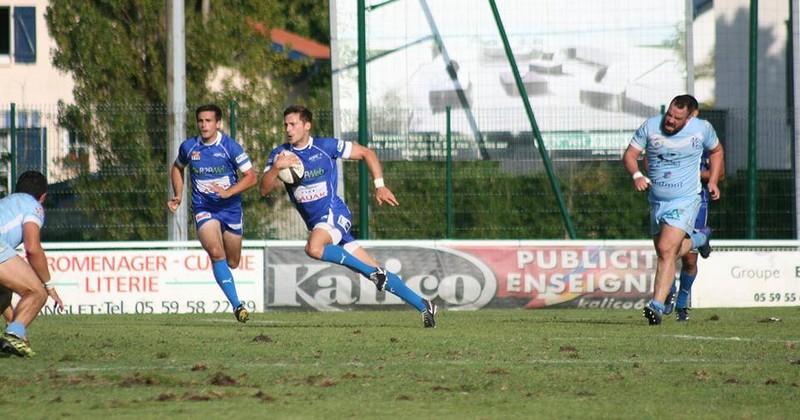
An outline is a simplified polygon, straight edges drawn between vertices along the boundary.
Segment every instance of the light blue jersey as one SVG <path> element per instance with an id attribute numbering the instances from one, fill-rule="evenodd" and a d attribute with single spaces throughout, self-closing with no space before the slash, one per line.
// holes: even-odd
<path id="1" fill-rule="evenodd" d="M 648 167 L 647 171 L 652 183 L 650 187 L 649 198 L 651 202 L 666 201 L 690 197 L 701 192 L 700 168 L 701 160 L 704 150 L 711 150 L 718 146 L 719 141 L 713 128 L 709 122 L 698 118 L 691 118 L 680 131 L 672 135 L 667 135 L 661 130 L 662 116 L 656 116 L 646 120 L 635 133 L 630 143 L 633 148 L 646 151 Z"/>
<path id="2" fill-rule="evenodd" d="M 15 249 L 23 242 L 23 224 L 30 222 L 34 223 L 41 228 L 44 223 L 44 210 L 41 204 L 32 196 L 26 193 L 14 193 L 0 200 L 0 263 L 16 255 Z"/>

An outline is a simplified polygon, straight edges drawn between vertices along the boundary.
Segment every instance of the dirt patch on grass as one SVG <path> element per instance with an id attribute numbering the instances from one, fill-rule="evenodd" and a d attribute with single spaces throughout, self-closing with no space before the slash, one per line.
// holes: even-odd
<path id="1" fill-rule="evenodd" d="M 233 386 L 237 385 L 237 381 L 230 376 L 222 372 L 217 372 L 209 378 L 209 382 L 211 385 L 224 386 Z"/>

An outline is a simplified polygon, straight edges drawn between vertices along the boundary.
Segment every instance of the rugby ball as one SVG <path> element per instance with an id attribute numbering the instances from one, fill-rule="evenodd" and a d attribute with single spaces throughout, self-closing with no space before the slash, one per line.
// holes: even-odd
<path id="1" fill-rule="evenodd" d="M 280 170 L 278 174 L 279 179 L 286 184 L 291 185 L 296 185 L 302 180 L 304 172 L 304 166 L 298 158 L 298 163 L 297 163 L 286 168 Z M 289 151 L 285 151 L 281 153 L 294 154 Z"/>

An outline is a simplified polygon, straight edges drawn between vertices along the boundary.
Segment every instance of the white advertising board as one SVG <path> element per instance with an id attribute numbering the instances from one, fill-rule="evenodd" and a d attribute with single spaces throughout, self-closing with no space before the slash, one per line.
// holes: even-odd
<path id="1" fill-rule="evenodd" d="M 52 280 L 65 305 L 65 313 L 76 314 L 225 313 L 232 313 L 232 308 L 213 277 L 210 260 L 203 249 L 174 250 L 162 249 L 158 250 L 95 250 L 89 251 L 47 250 L 47 258 Z M 264 264 L 263 249 L 243 249 L 238 269 L 232 270 L 239 298 L 252 311 L 263 312 L 263 280 Z M 43 313 L 53 313 L 52 300 Z"/>
<path id="2" fill-rule="evenodd" d="M 716 252 L 707 260 L 700 260 L 698 276 L 692 287 L 692 307 L 753 307 L 776 306 L 800 306 L 800 253 L 785 251 L 732 251 L 730 252 Z"/>

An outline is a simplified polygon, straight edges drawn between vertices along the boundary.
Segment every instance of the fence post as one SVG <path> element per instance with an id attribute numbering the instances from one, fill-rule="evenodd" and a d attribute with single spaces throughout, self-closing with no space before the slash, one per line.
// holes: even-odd
<path id="1" fill-rule="evenodd" d="M 16 162 L 17 150 L 16 152 L 17 142 L 16 117 L 16 104 L 11 102 L 10 109 L 10 157 L 9 188 L 9 195 L 12 191 L 16 181 Z"/>
<path id="2" fill-rule="evenodd" d="M 234 99 L 229 102 L 229 134 L 231 138 L 237 140 L 237 110 L 238 104 Z"/>
<path id="3" fill-rule="evenodd" d="M 452 171 L 452 145 L 451 122 L 451 107 L 447 105 L 446 110 L 446 198 L 446 239 L 452 239 L 454 228 L 453 192 L 453 186 L 452 182 L 453 178 Z"/>
<path id="4" fill-rule="evenodd" d="M 758 195 L 757 130 L 757 79 L 758 73 L 757 69 L 758 41 L 758 0 L 751 0 L 750 5 L 749 63 L 748 104 L 748 151 L 747 220 L 747 239 L 755 239 L 757 235 L 757 201 Z"/>

